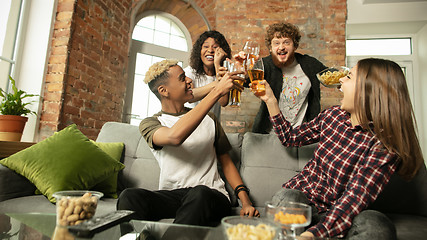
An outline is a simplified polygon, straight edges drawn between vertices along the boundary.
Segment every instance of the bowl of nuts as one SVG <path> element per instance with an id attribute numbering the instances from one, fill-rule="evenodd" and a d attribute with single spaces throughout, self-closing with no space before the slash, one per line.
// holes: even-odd
<path id="1" fill-rule="evenodd" d="M 56 203 L 57 225 L 62 226 L 71 226 L 79 224 L 84 221 L 92 218 L 95 214 L 98 202 L 98 201 L 103 195 L 103 193 L 95 191 L 75 190 L 71 190 L 69 191 L 62 191 L 54 193 L 53 195 L 56 199 Z"/>

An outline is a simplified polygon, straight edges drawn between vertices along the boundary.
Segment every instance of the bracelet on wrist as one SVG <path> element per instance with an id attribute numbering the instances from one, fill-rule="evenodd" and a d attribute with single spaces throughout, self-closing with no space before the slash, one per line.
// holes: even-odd
<path id="1" fill-rule="evenodd" d="M 240 199 L 238 195 L 241 191 L 245 191 L 249 196 L 250 191 L 246 186 L 242 184 L 243 185 L 238 185 L 234 190 L 235 196 L 239 199 Z"/>

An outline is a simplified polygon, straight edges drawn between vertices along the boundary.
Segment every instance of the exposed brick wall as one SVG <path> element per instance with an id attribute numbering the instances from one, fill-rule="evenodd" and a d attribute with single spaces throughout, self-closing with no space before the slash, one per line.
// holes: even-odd
<path id="1" fill-rule="evenodd" d="M 94 140 L 103 124 L 108 121 L 121 121 L 122 116 L 123 102 L 126 87 L 131 4 L 132 0 L 111 1 L 107 0 L 59 0 L 52 44 L 52 49 L 48 64 L 48 71 L 46 79 L 43 108 L 40 125 L 41 139 L 46 137 L 70 124 L 75 123 L 84 134 Z"/>
<path id="2" fill-rule="evenodd" d="M 40 123 L 40 139 L 44 138 L 72 123 L 76 123 L 87 136 L 94 139 L 105 121 L 121 121 L 126 87 L 128 60 L 128 52 L 130 48 L 131 24 L 135 24 L 134 18 L 145 11 L 154 10 L 170 13 L 182 21 L 189 31 L 194 42 L 200 34 L 209 28 L 203 19 L 207 19 L 210 27 L 223 33 L 229 42 L 234 53 L 240 50 L 248 37 L 258 40 L 263 47 L 260 56 L 268 56 L 268 49 L 264 45 L 265 27 L 272 23 L 283 20 L 291 22 L 299 26 L 303 34 L 298 51 L 312 55 L 328 66 L 345 64 L 345 34 L 346 0 L 203 0 L 59 0 L 44 89 L 43 106 Z M 260 101 L 247 90 L 242 93 L 242 103 L 240 108 L 223 107 L 222 124 L 227 132 L 244 132 L 251 129 Z M 335 90 L 322 88 L 322 108 L 337 104 L 341 94 Z"/>
<path id="3" fill-rule="evenodd" d="M 288 21 L 298 26 L 302 34 L 300 45 L 297 52 L 308 54 L 315 57 L 328 66 L 345 65 L 345 36 L 346 0 L 253 0 L 239 1 L 217 0 L 215 8 L 217 30 L 224 33 L 234 53 L 242 49 L 245 40 L 249 37 L 259 42 L 261 46 L 261 57 L 269 55 L 268 47 L 263 43 L 267 25 L 281 21 Z M 223 108 L 221 119 L 226 132 L 245 132 L 251 130 L 254 118 L 258 111 L 260 102 L 249 90 L 242 92 L 242 103 L 239 109 L 228 107 Z M 341 95 L 339 91 L 322 87 L 321 103 L 323 108 L 338 104 Z"/>
<path id="4" fill-rule="evenodd" d="M 48 60 L 48 68 L 44 86 L 42 111 L 40 117 L 40 131 L 39 138 L 42 139 L 53 134 L 53 132 L 57 131 L 60 121 L 60 116 L 62 111 L 65 85 L 68 69 L 68 56 L 70 43 L 71 39 L 72 19 L 75 7 L 75 1 L 70 1 L 60 0 L 58 3 L 56 16 L 54 25 L 53 38 L 51 42 L 51 49 L 50 56 Z"/>

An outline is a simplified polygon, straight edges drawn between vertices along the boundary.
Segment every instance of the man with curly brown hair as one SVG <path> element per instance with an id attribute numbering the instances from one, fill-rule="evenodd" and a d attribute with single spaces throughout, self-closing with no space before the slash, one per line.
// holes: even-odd
<path id="1" fill-rule="evenodd" d="M 265 38 L 265 44 L 269 49 L 270 55 L 262 59 L 264 64 L 264 77 L 272 88 L 275 96 L 279 102 L 279 106 L 286 119 L 294 126 L 299 126 L 302 122 L 312 120 L 320 111 L 320 86 L 315 74 L 326 68 L 326 66 L 316 59 L 308 55 L 297 53 L 296 51 L 299 45 L 301 35 L 298 27 L 290 23 L 280 22 L 268 26 Z M 262 102 L 254 123 L 252 131 L 258 133 L 262 133 L 266 134 L 271 132 L 271 124 L 268 118 L 268 111 L 266 105 Z"/>

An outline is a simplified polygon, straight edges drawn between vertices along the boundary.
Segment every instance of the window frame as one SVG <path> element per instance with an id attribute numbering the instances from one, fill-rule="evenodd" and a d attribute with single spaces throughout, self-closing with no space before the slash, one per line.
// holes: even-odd
<path id="1" fill-rule="evenodd" d="M 345 40 L 358 39 L 380 39 L 407 38 L 411 38 L 411 55 L 370 55 L 346 56 L 346 66 L 351 67 L 360 59 L 371 57 L 388 59 L 394 61 L 403 67 L 407 68 L 408 72 L 407 73 L 408 89 L 410 93 L 414 111 L 419 127 L 423 127 L 420 120 L 422 115 L 421 93 L 421 85 L 419 76 L 418 55 L 417 42 L 417 38 L 415 34 L 397 34 L 359 35 L 353 34 L 355 35 L 347 35 Z"/>
<path id="2" fill-rule="evenodd" d="M 410 41 L 410 45 L 409 47 L 411 52 L 410 54 L 402 55 L 404 54 L 396 55 L 392 54 L 386 55 L 377 55 L 380 56 L 411 56 L 413 53 L 413 40 L 411 37 L 405 36 L 407 37 L 385 37 L 367 38 L 347 38 L 346 40 L 346 44 L 347 46 L 347 41 L 355 41 L 362 40 L 360 41 L 379 40 L 392 40 L 405 39 L 409 39 Z M 367 56 L 365 55 L 348 55 L 347 49 L 346 51 L 346 56 Z"/>
<path id="3" fill-rule="evenodd" d="M 131 45 L 129 54 L 128 77 L 125 100 L 123 111 L 122 122 L 129 123 L 131 122 L 131 118 L 137 118 L 132 112 L 132 103 L 133 99 L 135 75 L 136 63 L 136 59 L 137 53 L 141 53 L 159 57 L 168 58 L 173 58 L 178 60 L 183 63 L 183 67 L 186 67 L 188 65 L 190 53 L 192 48 L 192 41 L 190 33 L 185 25 L 176 17 L 168 13 L 159 11 L 149 10 L 151 11 L 146 11 L 136 17 L 135 20 L 134 25 L 132 29 L 132 34 L 136 25 L 142 18 L 154 15 L 159 15 L 168 18 L 176 24 L 180 28 L 184 35 L 187 41 L 187 49 L 189 49 L 187 52 L 174 49 L 153 44 L 137 40 L 131 39 Z"/>
<path id="4" fill-rule="evenodd" d="M 8 92 L 10 90 L 9 81 L 9 75 L 17 81 L 17 85 L 20 81 L 16 79 L 17 75 L 17 72 L 19 72 L 19 66 L 22 55 L 23 39 L 25 38 L 25 34 L 26 22 L 28 18 L 30 3 L 29 5 L 28 0 L 19 0 L 19 8 L 18 12 L 16 21 L 16 25 L 14 29 L 7 29 L 5 36 L 5 41 L 1 47 L 4 48 L 9 36 L 13 35 L 13 41 L 10 43 L 14 46 L 11 46 L 11 58 L 6 57 L 2 51 L 0 57 L 1 61 L 8 62 L 9 66 L 4 68 L 8 70 L 6 76 L 0 76 L 0 87 L 4 89 Z M 9 24 L 9 22 L 9 15 L 8 20 Z M 12 3 L 13 6 L 13 0 Z"/>

